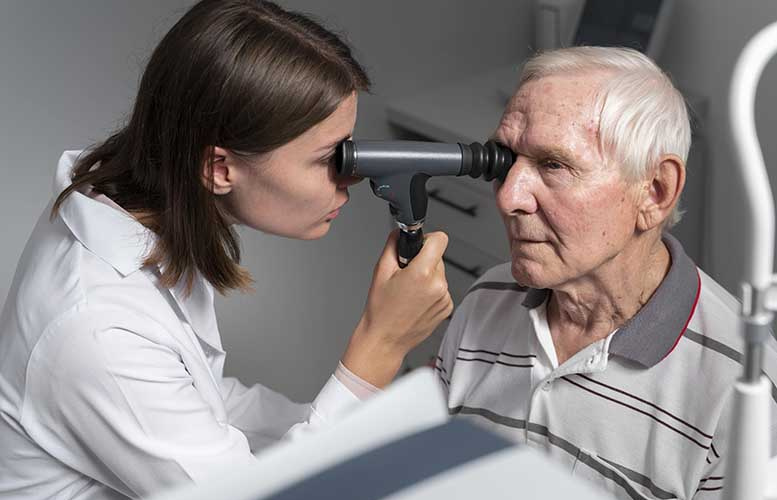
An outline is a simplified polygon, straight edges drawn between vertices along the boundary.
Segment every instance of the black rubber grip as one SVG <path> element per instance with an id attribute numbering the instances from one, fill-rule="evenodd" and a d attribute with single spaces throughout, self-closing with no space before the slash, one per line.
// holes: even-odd
<path id="1" fill-rule="evenodd" d="M 335 153 L 335 162 L 337 174 L 341 176 L 348 176 L 352 175 L 356 168 L 355 146 L 352 141 L 345 140 L 340 142 L 337 147 Z"/>
<path id="2" fill-rule="evenodd" d="M 400 229 L 399 238 L 397 243 L 398 263 L 400 268 L 404 268 L 420 251 L 423 245 L 424 236 L 422 228 L 415 231 L 406 231 Z"/>

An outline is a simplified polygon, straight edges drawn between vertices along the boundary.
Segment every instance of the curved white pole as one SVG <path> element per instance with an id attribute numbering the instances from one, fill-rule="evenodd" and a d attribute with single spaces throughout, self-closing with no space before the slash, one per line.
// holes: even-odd
<path id="1" fill-rule="evenodd" d="M 755 126 L 754 111 L 757 86 L 765 66 L 777 51 L 777 22 L 757 33 L 745 47 L 736 64 L 732 78 L 729 100 L 731 132 L 735 149 L 735 160 L 744 183 L 751 224 L 745 242 L 747 248 L 744 279 L 750 293 L 742 297 L 745 302 L 742 316 L 746 348 L 744 364 L 746 374 L 735 384 L 733 395 L 732 427 L 727 455 L 727 465 L 724 482 L 723 498 L 727 500 L 763 500 L 766 493 L 770 439 L 770 385 L 761 373 L 761 346 L 773 314 L 766 306 L 765 297 L 772 283 L 775 223 L 774 203 L 767 173 Z"/>
<path id="2" fill-rule="evenodd" d="M 754 110 L 757 85 L 765 66 L 777 51 L 777 22 L 766 27 L 749 42 L 743 51 L 735 67 L 732 79 L 729 100 L 729 107 L 731 130 L 735 148 L 735 161 L 738 165 L 745 185 L 750 219 L 752 224 L 746 247 L 751 250 L 744 277 L 744 281 L 759 289 L 766 289 L 771 280 L 773 265 L 775 223 L 774 204 L 768 177 L 756 132 Z"/>

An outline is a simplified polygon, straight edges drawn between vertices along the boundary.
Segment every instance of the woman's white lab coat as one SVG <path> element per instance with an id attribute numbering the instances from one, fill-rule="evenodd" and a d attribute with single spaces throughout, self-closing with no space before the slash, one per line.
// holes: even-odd
<path id="1" fill-rule="evenodd" d="M 159 269 L 142 265 L 154 236 L 129 215 L 82 193 L 74 193 L 65 201 L 58 216 L 50 222 L 47 209 L 39 221 L 25 249 L 0 320 L 0 498 L 109 498 L 145 495 L 188 479 L 199 480 L 223 467 L 233 467 L 253 461 L 252 452 L 290 432 L 296 434 L 331 421 L 359 400 L 333 376 L 312 404 L 296 404 L 262 386 L 244 387 L 235 379 L 223 377 L 224 355 L 215 316 L 213 289 L 200 278 L 187 298 L 180 287 L 171 290 L 158 285 Z M 77 152 L 66 152 L 59 161 L 54 194 L 67 187 Z"/>

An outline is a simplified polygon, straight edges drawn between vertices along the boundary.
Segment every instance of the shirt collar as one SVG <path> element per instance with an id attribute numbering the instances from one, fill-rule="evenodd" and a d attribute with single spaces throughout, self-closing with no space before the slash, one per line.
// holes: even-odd
<path id="1" fill-rule="evenodd" d="M 628 321 L 616 332 L 610 343 L 609 353 L 631 360 L 645 368 L 653 366 L 670 354 L 684 333 L 697 305 L 701 287 L 700 277 L 693 261 L 684 251 L 679 241 L 669 234 L 665 234 L 663 238 L 671 257 L 671 265 L 669 271 L 649 301 Z M 523 306 L 532 309 L 543 303 L 549 294 L 549 289 L 530 289 L 522 302 Z"/>
<path id="2" fill-rule="evenodd" d="M 59 209 L 59 215 L 74 236 L 85 248 L 110 265 L 125 277 L 142 268 L 147 256 L 156 242 L 156 235 L 120 207 L 112 203 L 106 204 L 81 192 L 76 191 L 66 198 Z M 214 293 L 212 288 L 198 272 L 193 282 L 190 292 L 186 293 L 184 279 L 172 288 L 170 292 L 190 325 L 199 337 L 216 349 L 221 350 L 221 344 L 218 332 L 214 308 Z M 65 151 L 60 158 L 54 182 L 55 197 L 71 184 L 72 170 L 82 151 Z"/>
<path id="3" fill-rule="evenodd" d="M 59 216 L 78 241 L 91 252 L 114 268 L 123 276 L 128 276 L 143 267 L 145 259 L 155 242 L 155 235 L 129 214 L 115 209 L 90 197 L 79 191 L 75 191 L 64 200 L 59 210 Z M 81 152 L 77 151 L 65 151 L 59 161 L 54 183 L 54 195 L 57 196 L 72 183 L 71 178 L 73 168 Z"/>

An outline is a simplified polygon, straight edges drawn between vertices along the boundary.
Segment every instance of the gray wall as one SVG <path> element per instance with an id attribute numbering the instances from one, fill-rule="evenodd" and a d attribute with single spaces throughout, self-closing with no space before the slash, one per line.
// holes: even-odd
<path id="1" fill-rule="evenodd" d="M 17 260 L 33 224 L 49 198 L 53 169 L 61 150 L 82 147 L 100 139 L 120 122 L 130 106 L 144 60 L 152 47 L 190 1 L 116 0 L 70 0 L 66 2 L 32 0 L 0 1 L 0 147 L 5 151 L 0 169 L 0 225 L 4 236 L 0 254 L 0 301 L 6 296 Z M 256 278 L 256 293 L 218 301 L 221 328 L 228 353 L 227 372 L 250 382 L 259 380 L 298 399 L 311 398 L 334 367 L 361 312 L 374 263 L 387 233 L 386 207 L 372 196 L 365 184 L 354 187 L 351 205 L 337 220 L 330 235 L 318 242 L 300 242 L 244 232 L 245 262 Z M 375 83 L 374 94 L 362 97 L 356 135 L 363 138 L 385 138 L 393 132 L 385 123 L 384 101 L 512 62 L 532 38 L 529 0 L 494 0 L 488 3 L 440 0 L 383 2 L 290 0 L 281 3 L 288 7 L 312 12 L 332 26 L 347 31 L 361 61 L 367 66 Z M 712 174 L 711 226 L 709 230 L 711 272 L 731 289 L 736 285 L 741 251 L 734 243 L 743 229 L 742 201 L 738 183 L 730 173 L 731 155 L 727 144 L 725 98 L 733 61 L 750 35 L 777 16 L 777 1 L 679 0 L 673 30 L 661 61 L 683 85 L 711 98 L 707 131 L 710 138 L 709 170 Z M 760 130 L 775 130 L 777 75 L 772 63 L 764 78 L 758 100 Z M 774 180 L 777 145 L 762 134 Z"/>
<path id="2" fill-rule="evenodd" d="M 52 194 L 54 168 L 62 150 L 81 148 L 101 138 L 118 124 L 128 110 L 137 86 L 140 68 L 155 42 L 172 25 L 176 10 L 189 3 L 183 0 L 161 3 L 154 0 L 142 0 L 131 2 L 17 0 L 0 2 L 0 149 L 4 152 L 0 161 L 0 224 L 4 242 L 0 249 L 0 300 L 4 301 L 19 257 L 32 227 Z"/>

